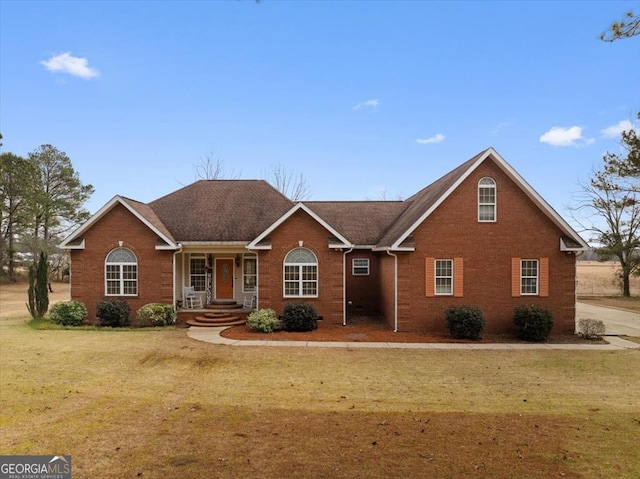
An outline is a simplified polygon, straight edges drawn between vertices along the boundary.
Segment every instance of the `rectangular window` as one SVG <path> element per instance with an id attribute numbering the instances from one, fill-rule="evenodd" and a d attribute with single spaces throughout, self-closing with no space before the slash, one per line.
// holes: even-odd
<path id="1" fill-rule="evenodd" d="M 316 297 L 318 293 L 317 288 L 318 283 L 317 270 L 317 265 L 285 265 L 284 274 L 284 293 L 285 297 L 301 297 L 305 296 Z"/>
<path id="2" fill-rule="evenodd" d="M 364 276 L 369 275 L 369 259 L 364 258 L 354 258 L 352 261 L 352 276 Z"/>
<path id="3" fill-rule="evenodd" d="M 538 281 L 539 275 L 538 260 L 521 260 L 521 274 L 520 291 L 521 295 L 538 295 Z"/>
<path id="4" fill-rule="evenodd" d="M 206 258 L 203 256 L 190 256 L 190 284 L 194 289 L 195 292 L 204 292 L 206 288 Z"/>
<path id="5" fill-rule="evenodd" d="M 137 264 L 106 264 L 106 295 L 114 295 L 118 296 L 122 295 L 127 296 L 133 296 L 137 295 Z"/>
<path id="6" fill-rule="evenodd" d="M 453 260 L 449 259 L 439 259 L 435 261 L 435 295 L 453 295 Z"/>
<path id="7" fill-rule="evenodd" d="M 244 256 L 243 261 L 243 292 L 247 293 L 250 292 L 254 292 L 257 284 L 257 257 L 253 256 Z"/>

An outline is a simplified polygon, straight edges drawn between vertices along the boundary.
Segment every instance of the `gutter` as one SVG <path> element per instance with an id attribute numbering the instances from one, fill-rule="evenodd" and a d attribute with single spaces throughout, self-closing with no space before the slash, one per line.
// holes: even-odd
<path id="1" fill-rule="evenodd" d="M 394 259 L 394 332 L 398 332 L 398 259 L 396 254 L 393 253 L 392 254 L 388 248 L 386 251 L 388 255 L 392 256 Z"/>
<path id="2" fill-rule="evenodd" d="M 352 247 L 343 253 L 343 326 L 346 326 L 347 322 L 346 323 L 347 313 L 347 301 L 346 274 L 347 276 L 346 269 L 346 255 L 352 252 L 354 248 Z"/>

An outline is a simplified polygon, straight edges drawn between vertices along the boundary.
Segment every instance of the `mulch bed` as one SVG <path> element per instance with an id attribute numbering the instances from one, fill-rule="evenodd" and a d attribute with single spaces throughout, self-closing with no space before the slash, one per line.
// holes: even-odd
<path id="1" fill-rule="evenodd" d="M 352 318 L 346 326 L 331 324 L 326 321 L 319 322 L 317 330 L 309 332 L 294 332 L 280 331 L 272 333 L 262 333 L 254 331 L 246 325 L 232 327 L 222 331 L 221 336 L 229 339 L 244 340 L 297 341 L 372 342 L 417 343 L 528 343 L 508 334 L 484 334 L 482 339 L 477 341 L 456 339 L 446 333 L 402 332 L 395 332 L 383 321 L 372 318 Z M 551 344 L 607 344 L 606 340 L 586 340 L 577 335 L 552 335 L 544 342 Z"/>

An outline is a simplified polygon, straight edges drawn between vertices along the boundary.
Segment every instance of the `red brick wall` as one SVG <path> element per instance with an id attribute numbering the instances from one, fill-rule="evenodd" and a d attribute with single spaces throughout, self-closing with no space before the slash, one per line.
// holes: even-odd
<path id="1" fill-rule="evenodd" d="M 313 304 L 324 320 L 336 324 L 342 324 L 343 318 L 343 253 L 328 249 L 328 242 L 330 233 L 304 211 L 297 211 L 271 234 L 272 249 L 268 251 L 260 251 L 258 271 L 259 299 L 260 307 L 274 309 L 278 315 L 282 314 L 284 304 L 289 301 L 303 301 Z M 303 247 L 312 251 L 318 259 L 319 287 L 318 298 L 284 298 L 283 283 L 283 262 L 287 253 L 298 247 L 298 241 L 303 241 Z"/>
<path id="2" fill-rule="evenodd" d="M 84 234 L 85 250 L 71 250 L 71 298 L 84 303 L 88 310 L 88 317 L 91 322 L 95 320 L 97 302 L 105 298 L 105 259 L 110 251 L 119 247 L 119 241 L 123 241 L 123 246 L 134 252 L 138 261 L 138 295 L 134 297 L 124 297 L 131 307 L 130 321 L 134 321 L 137 309 L 143 305 L 152 302 L 172 303 L 173 299 L 173 251 L 155 251 L 157 236 L 153 232 L 122 205 L 117 205 Z"/>
<path id="3" fill-rule="evenodd" d="M 573 333 L 575 306 L 575 255 L 560 252 L 560 231 L 492 161 L 486 161 L 463 182 L 447 200 L 413 232 L 417 249 L 412 253 L 399 253 L 399 331 L 435 331 L 446 332 L 445 310 L 452 305 L 469 305 L 481 307 L 486 320 L 485 332 L 501 333 L 513 331 L 512 315 L 516 305 L 537 304 L 550 308 L 554 317 L 554 332 Z M 445 259 L 464 258 L 464 296 L 460 298 L 451 296 L 425 297 L 425 261 L 427 257 Z M 511 294 L 511 257 L 526 259 L 549 258 L 549 297 L 530 296 L 513 298 Z M 497 181 L 497 223 L 478 223 L 477 218 L 477 183 L 483 176 L 490 176 Z M 383 288 L 384 296 L 389 297 L 389 286 Z"/>
<path id="4" fill-rule="evenodd" d="M 346 267 L 347 303 L 348 301 L 347 312 L 348 316 L 356 315 L 365 315 L 372 316 L 381 314 L 382 308 L 379 286 L 380 269 L 379 262 L 380 254 L 372 252 L 371 250 L 360 250 L 356 249 L 347 255 Z M 353 259 L 369 259 L 369 275 L 353 275 Z"/>

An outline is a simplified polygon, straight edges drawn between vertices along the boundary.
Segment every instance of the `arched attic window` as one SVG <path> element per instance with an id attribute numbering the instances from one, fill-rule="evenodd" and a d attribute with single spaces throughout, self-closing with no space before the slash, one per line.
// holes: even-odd
<path id="1" fill-rule="evenodd" d="M 284 260 L 284 297 L 318 297 L 318 263 L 316 255 L 311 251 L 305 248 L 297 248 L 290 251 L 286 256 Z"/>
<path id="2" fill-rule="evenodd" d="M 107 255 L 105 262 L 105 294 L 108 296 L 134 296 L 138 294 L 137 287 L 138 280 L 137 263 L 137 259 L 135 255 L 131 250 L 124 248 L 116 248 Z"/>
<path id="3" fill-rule="evenodd" d="M 497 203 L 496 192 L 496 183 L 494 179 L 489 177 L 483 177 L 478 183 L 478 222 L 496 222 L 496 207 Z"/>

